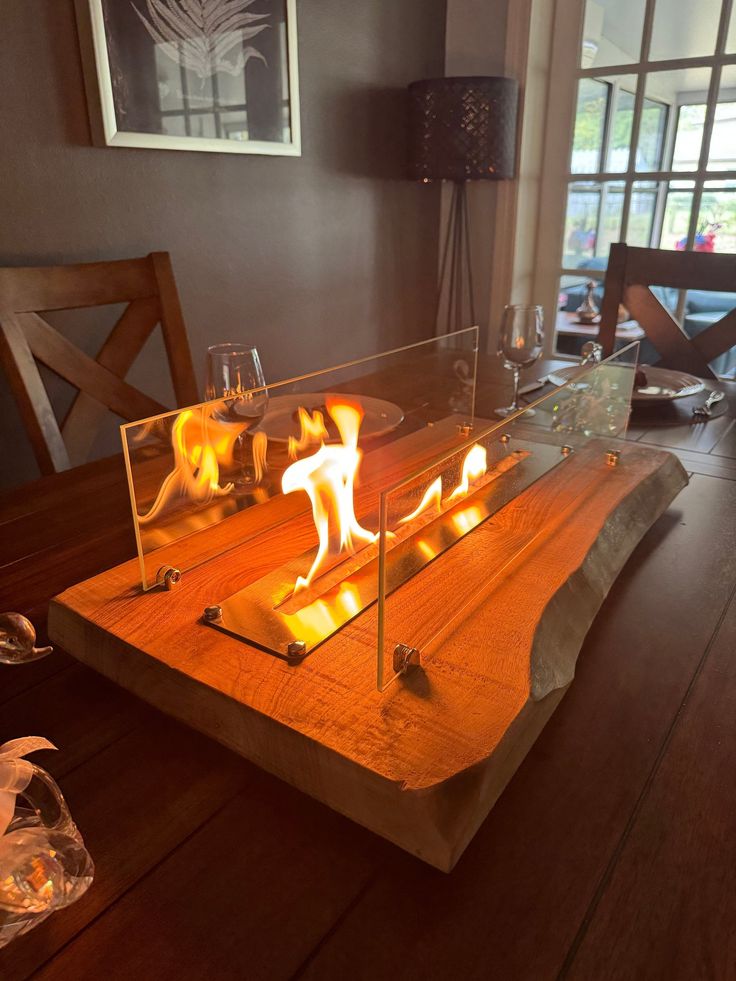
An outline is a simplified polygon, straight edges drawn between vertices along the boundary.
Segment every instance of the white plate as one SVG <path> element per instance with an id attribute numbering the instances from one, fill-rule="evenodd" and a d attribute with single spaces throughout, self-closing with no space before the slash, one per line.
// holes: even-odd
<path id="1" fill-rule="evenodd" d="M 297 395 L 286 395 L 270 398 L 266 414 L 259 427 L 273 443 L 286 442 L 290 436 L 299 437 L 300 429 L 296 416 L 299 406 L 311 411 L 321 407 L 326 417 L 326 424 L 331 428 L 324 406 L 327 399 L 338 399 L 342 396 L 338 393 L 306 393 Z M 397 405 L 385 400 L 363 395 L 342 395 L 362 406 L 365 414 L 360 431 L 360 440 L 372 438 L 387 434 L 397 428 L 404 419 L 403 410 Z"/>
<path id="2" fill-rule="evenodd" d="M 647 383 L 646 387 L 634 388 L 632 395 L 632 402 L 639 404 L 665 402 L 694 395 L 704 390 L 705 386 L 704 382 L 696 377 L 683 372 L 644 365 L 640 369 L 646 375 Z M 580 365 L 575 365 L 568 368 L 559 369 L 550 374 L 549 379 L 554 383 L 564 384 L 580 371 Z"/>

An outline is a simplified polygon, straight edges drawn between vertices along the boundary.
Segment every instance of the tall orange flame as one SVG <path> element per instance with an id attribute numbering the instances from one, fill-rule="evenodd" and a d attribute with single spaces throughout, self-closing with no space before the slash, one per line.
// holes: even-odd
<path id="1" fill-rule="evenodd" d="M 471 480 L 477 479 L 486 473 L 487 467 L 487 453 L 484 447 L 477 443 L 469 450 L 464 460 L 462 470 L 461 481 L 449 497 L 450 502 L 468 494 Z"/>
<path id="2" fill-rule="evenodd" d="M 327 445 L 323 442 L 317 452 L 290 465 L 282 476 L 282 490 L 286 494 L 299 490 L 305 491 L 311 500 L 313 519 L 319 536 L 319 547 L 311 568 L 305 577 L 299 576 L 294 585 L 294 593 L 310 584 L 330 554 L 353 553 L 357 543 L 370 544 L 378 537 L 360 525 L 354 512 L 354 486 L 362 455 L 357 445 L 359 432 L 364 413 L 359 405 L 328 399 L 327 409 L 339 432 L 342 443 Z"/>

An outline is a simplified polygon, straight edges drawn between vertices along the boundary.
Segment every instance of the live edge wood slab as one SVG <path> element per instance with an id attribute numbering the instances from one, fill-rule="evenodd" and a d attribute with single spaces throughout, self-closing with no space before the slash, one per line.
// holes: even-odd
<path id="1" fill-rule="evenodd" d="M 230 595 L 267 571 L 262 552 L 254 569 L 253 549 L 245 545 L 186 572 L 178 590 L 140 593 L 138 563 L 126 563 L 61 593 L 50 607 L 49 632 L 54 642 L 117 683 L 443 871 L 451 870 L 569 687 L 582 641 L 608 590 L 636 544 L 688 480 L 680 462 L 668 453 L 622 442 L 619 466 L 606 465 L 607 442 L 592 441 L 544 476 L 394 594 L 405 614 L 406 643 L 434 617 L 439 629 L 450 611 L 463 610 L 423 655 L 423 666 L 380 693 L 376 689 L 376 610 L 368 609 L 296 667 L 201 624 L 201 612 L 214 598 Z"/>

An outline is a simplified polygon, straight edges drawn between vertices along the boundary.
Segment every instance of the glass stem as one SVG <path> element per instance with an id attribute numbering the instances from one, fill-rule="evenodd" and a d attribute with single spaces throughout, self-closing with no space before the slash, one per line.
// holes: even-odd
<path id="1" fill-rule="evenodd" d="M 514 366 L 513 370 L 514 376 L 514 394 L 513 396 L 512 409 L 517 412 L 519 408 L 519 394 L 521 370 L 518 366 Z"/>

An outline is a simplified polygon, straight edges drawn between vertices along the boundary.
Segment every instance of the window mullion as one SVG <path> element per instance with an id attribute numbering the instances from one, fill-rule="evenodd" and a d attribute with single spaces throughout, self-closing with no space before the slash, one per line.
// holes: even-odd
<path id="1" fill-rule="evenodd" d="M 700 214 L 704 183 L 707 173 L 713 127 L 719 94 L 722 65 L 720 59 L 725 49 L 733 0 L 723 0 L 715 53 L 716 61 L 712 70 L 706 108 L 697 177 L 694 190 L 686 247 L 687 251 L 694 248 Z"/>
<path id="2" fill-rule="evenodd" d="M 634 177 L 636 169 L 636 156 L 638 144 L 640 123 L 644 100 L 645 90 L 645 75 L 638 71 L 635 99 L 634 103 L 628 165 L 625 181 L 620 240 L 625 242 L 628 234 L 628 225 Z M 640 55 L 641 63 L 646 63 L 649 55 L 655 7 L 655 0 L 647 0 L 645 11 L 642 35 L 642 43 Z"/>

